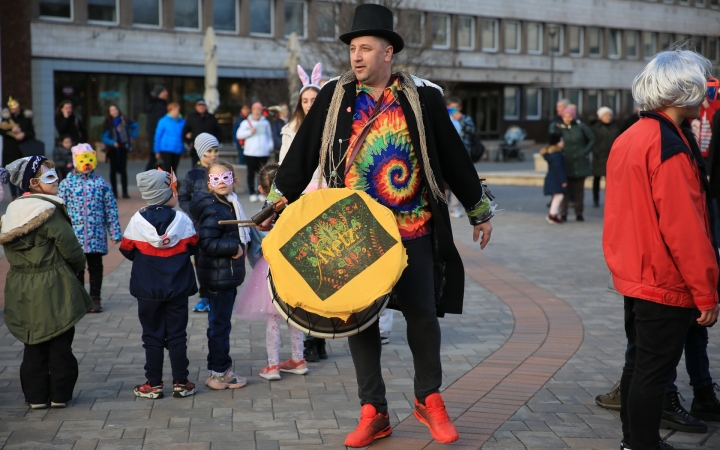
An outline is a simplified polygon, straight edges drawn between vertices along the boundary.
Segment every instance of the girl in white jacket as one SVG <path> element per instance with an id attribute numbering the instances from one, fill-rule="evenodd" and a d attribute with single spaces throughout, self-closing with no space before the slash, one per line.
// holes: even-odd
<path id="1" fill-rule="evenodd" d="M 249 202 L 265 201 L 264 196 L 258 194 L 256 190 L 257 183 L 255 181 L 256 175 L 262 167 L 266 164 L 274 146 L 271 126 L 269 122 L 263 115 L 263 105 L 259 102 L 255 102 L 251 108 L 251 115 L 245 120 L 241 124 L 236 133 L 236 139 L 245 141 L 244 148 L 244 152 L 247 169 L 247 187 L 250 195 Z"/>

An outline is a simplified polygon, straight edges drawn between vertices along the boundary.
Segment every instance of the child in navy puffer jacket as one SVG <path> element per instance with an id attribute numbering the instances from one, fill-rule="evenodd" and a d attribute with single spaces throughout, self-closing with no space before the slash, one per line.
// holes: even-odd
<path id="1" fill-rule="evenodd" d="M 119 243 L 122 237 L 122 232 L 119 221 L 117 204 L 111 188 L 105 179 L 94 171 L 97 164 L 96 153 L 89 144 L 82 143 L 72 147 L 74 170 L 59 184 L 58 195 L 64 201 L 76 235 L 86 257 L 90 286 L 90 295 L 93 301 L 93 308 L 87 312 L 98 313 L 102 312 L 101 295 L 103 272 L 102 257 L 108 253 L 108 234 L 113 243 Z M 84 270 L 78 274 L 78 278 L 84 286 Z"/>
<path id="2" fill-rule="evenodd" d="M 190 208 L 192 215 L 198 223 L 199 247 L 196 263 L 198 278 L 201 284 L 208 289 L 210 309 L 208 320 L 208 370 L 210 374 L 205 384 L 212 389 L 240 388 L 246 384 L 246 380 L 234 374 L 229 353 L 230 344 L 229 339 L 231 328 L 230 322 L 238 287 L 245 279 L 245 249 L 249 240 L 248 230 L 234 225 L 219 225 L 219 221 L 245 219 L 242 208 L 233 190 L 237 182 L 232 166 L 225 162 L 218 162 L 211 165 L 208 170 L 208 192 L 197 191 L 193 195 Z"/>
<path id="3" fill-rule="evenodd" d="M 198 164 L 186 174 L 185 180 L 181 183 L 178 198 L 181 209 L 191 217 L 190 204 L 195 192 L 199 191 L 203 191 L 207 192 L 207 169 L 212 163 L 216 162 L 219 149 L 219 142 L 214 136 L 208 133 L 201 133 L 196 138 L 194 142 L 194 147 L 199 158 Z M 200 301 L 193 308 L 193 312 L 210 312 L 210 307 L 207 289 L 201 284 L 199 288 Z M 197 226 L 197 220 L 194 221 Z"/>
<path id="4" fill-rule="evenodd" d="M 126 258 L 133 261 L 130 283 L 130 293 L 138 300 L 138 314 L 143 331 L 142 337 L 146 355 L 146 383 L 135 387 L 134 394 L 139 397 L 155 399 L 163 397 L 163 370 L 164 348 L 168 349 L 171 363 L 173 380 L 173 397 L 182 398 L 195 394 L 196 386 L 188 380 L 189 374 L 187 352 L 188 297 L 197 293 L 197 288 L 190 257 L 199 241 L 191 220 L 185 213 L 172 209 L 177 203 L 176 192 L 169 172 L 154 170 L 137 174 L 137 185 L 148 206 L 141 209 L 132 217 L 124 234 L 120 250 Z"/>

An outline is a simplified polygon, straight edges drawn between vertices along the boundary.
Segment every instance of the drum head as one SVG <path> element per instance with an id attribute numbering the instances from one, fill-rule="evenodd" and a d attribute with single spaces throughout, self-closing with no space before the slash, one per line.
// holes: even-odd
<path id="1" fill-rule="evenodd" d="M 345 322 L 339 318 L 327 318 L 307 311 L 301 308 L 294 308 L 283 301 L 278 295 L 273 282 L 272 276 L 268 273 L 268 285 L 274 306 L 282 317 L 292 326 L 313 337 L 328 339 L 342 338 L 357 334 L 363 331 L 376 321 L 387 305 L 390 295 L 383 296 L 362 311 L 351 314 Z"/>

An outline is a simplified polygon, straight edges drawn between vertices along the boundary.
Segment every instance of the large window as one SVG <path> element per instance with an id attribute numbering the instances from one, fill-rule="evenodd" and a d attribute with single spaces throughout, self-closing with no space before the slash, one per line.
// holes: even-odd
<path id="1" fill-rule="evenodd" d="M 450 16 L 445 14 L 432 14 L 431 18 L 432 22 L 432 44 L 433 48 L 446 49 L 450 47 Z"/>
<path id="2" fill-rule="evenodd" d="M 39 0 L 39 11 L 41 18 L 56 19 L 64 20 L 62 19 L 73 20 L 73 0 Z"/>
<path id="3" fill-rule="evenodd" d="M 269 36 L 273 35 L 274 28 L 273 26 L 274 18 L 273 9 L 273 0 L 251 0 L 250 4 L 251 24 L 251 35 Z"/>
<path id="4" fill-rule="evenodd" d="M 531 120 L 537 120 L 541 118 L 542 114 L 542 100 L 541 89 L 533 87 L 534 88 L 526 88 L 526 109 L 525 113 L 526 119 Z"/>
<path id="5" fill-rule="evenodd" d="M 597 57 L 602 56 L 603 46 L 603 29 L 596 27 L 588 27 L 587 30 L 588 47 L 588 51 L 589 55 Z"/>
<path id="6" fill-rule="evenodd" d="M 117 23 L 117 0 L 87 0 L 88 18 L 88 22 L 102 22 Z"/>
<path id="7" fill-rule="evenodd" d="M 587 111 L 595 112 L 600 108 L 601 104 L 601 91 L 597 90 L 587 90 Z"/>
<path id="8" fill-rule="evenodd" d="M 498 21 L 494 19 L 482 19 L 482 50 L 488 52 L 493 52 L 497 51 L 498 47 Z"/>
<path id="9" fill-rule="evenodd" d="M 334 41 L 336 36 L 335 6 L 333 3 L 323 2 L 315 2 L 315 9 L 317 25 L 317 34 L 319 40 Z"/>
<path id="10" fill-rule="evenodd" d="M 133 23 L 137 25 L 159 27 L 161 24 L 161 0 L 144 0 L 143 2 L 135 1 L 133 3 Z"/>
<path id="11" fill-rule="evenodd" d="M 568 48 L 570 56 L 582 56 L 584 52 L 583 50 L 584 42 L 584 37 L 583 28 L 578 26 L 568 26 Z"/>
<path id="12" fill-rule="evenodd" d="M 425 16 L 423 12 L 415 11 L 406 11 L 404 15 L 402 15 L 403 25 L 403 31 L 406 36 L 405 42 L 411 46 L 422 46 L 424 42 Z"/>
<path id="13" fill-rule="evenodd" d="M 650 32 L 643 32 L 643 49 L 644 59 L 651 59 L 657 52 L 657 37 L 656 33 Z"/>
<path id="14" fill-rule="evenodd" d="M 621 54 L 622 36 L 622 31 L 618 30 L 610 30 L 609 32 L 608 53 L 608 57 L 613 58 L 620 58 Z"/>
<path id="15" fill-rule="evenodd" d="M 526 38 L 527 52 L 530 54 L 542 54 L 542 39 L 543 27 L 541 23 L 535 22 L 531 22 L 527 24 L 527 33 Z"/>
<path id="16" fill-rule="evenodd" d="M 196 29 L 200 28 L 200 0 L 175 0 L 174 5 L 174 26 L 177 28 Z"/>
<path id="17" fill-rule="evenodd" d="M 520 22 L 511 20 L 509 21 L 505 21 L 504 44 L 504 49 L 506 53 L 519 53 L 521 44 L 521 27 Z"/>
<path id="18" fill-rule="evenodd" d="M 306 2 L 303 0 L 285 0 L 285 37 L 289 36 L 293 31 L 300 38 L 306 37 Z"/>
<path id="19" fill-rule="evenodd" d="M 214 24 L 214 29 L 217 31 L 223 31 L 236 32 L 238 19 L 237 15 L 238 9 L 237 0 L 214 0 L 213 4 Z"/>
<path id="20" fill-rule="evenodd" d="M 465 50 L 473 50 L 475 47 L 475 18 L 468 16 L 457 16 L 457 43 L 458 49 Z"/>
<path id="21" fill-rule="evenodd" d="M 638 31 L 625 31 L 625 57 L 629 59 L 637 59 L 639 56 L 639 40 L 640 40 Z"/>
<path id="22" fill-rule="evenodd" d="M 504 87 L 504 118 L 508 120 L 515 120 L 519 119 L 520 103 L 520 89 L 517 87 Z"/>
<path id="23" fill-rule="evenodd" d="M 548 32 L 550 36 L 550 51 L 557 55 L 561 54 L 563 53 L 564 35 L 564 27 L 556 24 L 548 25 Z M 554 29 L 554 35 L 552 34 Z"/>
<path id="24" fill-rule="evenodd" d="M 658 36 L 658 52 L 667 50 L 672 45 L 673 41 L 673 39 L 672 34 L 668 33 L 659 33 Z"/>

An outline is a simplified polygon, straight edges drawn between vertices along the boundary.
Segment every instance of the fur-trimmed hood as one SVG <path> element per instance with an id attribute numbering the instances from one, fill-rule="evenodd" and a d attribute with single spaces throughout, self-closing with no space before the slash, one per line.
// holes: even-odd
<path id="1" fill-rule="evenodd" d="M 24 109 L 21 108 L 21 114 L 26 118 L 30 119 L 34 116 L 32 110 Z M 2 117 L 2 119 L 9 119 L 11 116 L 10 110 L 7 108 L 3 108 L 1 114 L 0 112 L 0 117 Z"/>
<path id="2" fill-rule="evenodd" d="M 9 204 L 5 214 L 0 220 L 0 245 L 6 244 L 37 229 L 51 218 L 54 213 L 57 206 L 64 204 L 62 199 L 54 195 L 38 194 L 34 194 L 29 196 L 19 198 Z"/>
<path id="3" fill-rule="evenodd" d="M 543 155 L 547 154 L 551 154 L 564 151 L 563 150 L 563 149 L 555 145 L 550 145 L 546 147 L 544 147 L 540 150 L 540 154 Z"/>

